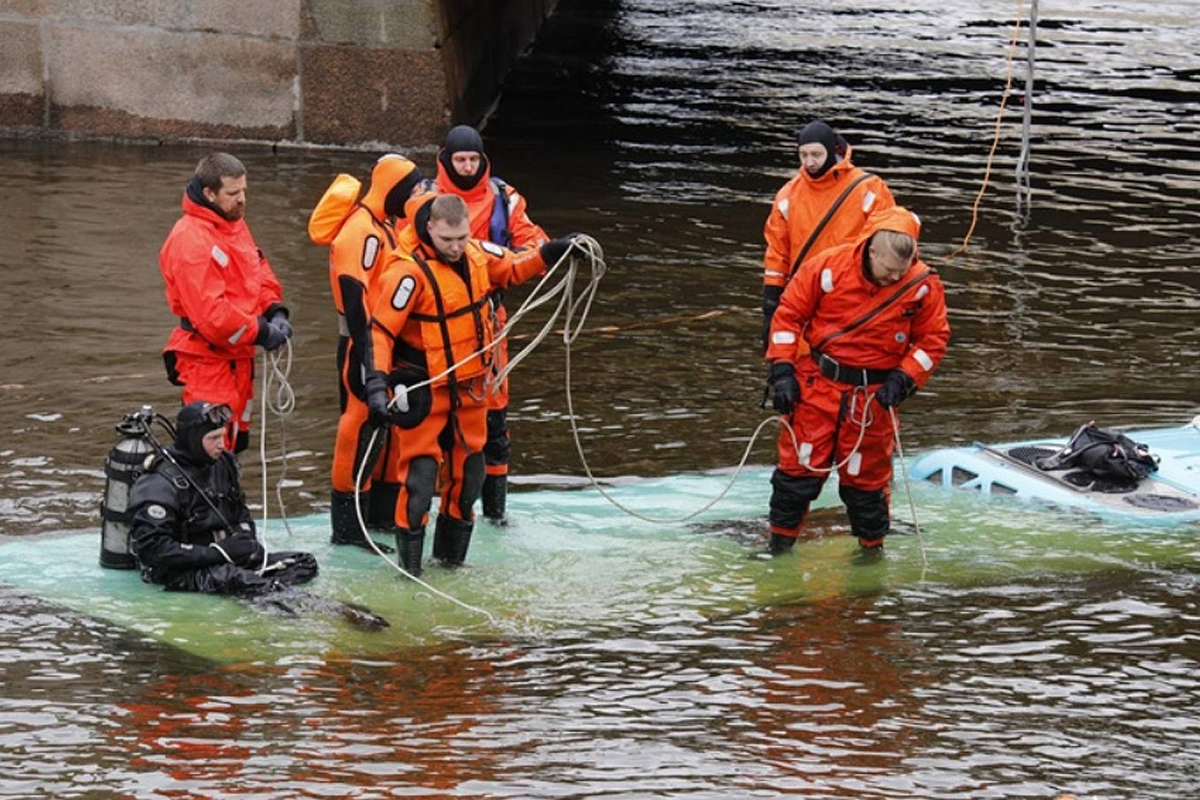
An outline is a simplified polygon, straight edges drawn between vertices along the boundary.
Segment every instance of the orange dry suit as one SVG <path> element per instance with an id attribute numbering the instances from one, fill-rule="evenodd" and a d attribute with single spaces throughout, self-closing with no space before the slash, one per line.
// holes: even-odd
<path id="1" fill-rule="evenodd" d="M 518 191 L 500 179 L 492 176 L 490 162 L 486 155 L 481 153 L 480 166 L 473 185 L 467 188 L 452 178 L 444 148 L 438 154 L 436 186 L 439 192 L 459 195 L 466 202 L 469 210 L 471 237 L 516 250 L 539 247 L 550 237 L 528 217 L 526 201 Z M 511 458 L 511 436 L 507 424 L 508 378 L 493 386 L 489 396 L 488 435 L 484 453 L 490 485 L 484 492 L 484 516 L 502 518 L 504 513 L 505 478 Z M 492 302 L 498 331 L 508 322 L 503 289 L 493 293 Z M 508 360 L 508 342 L 506 338 L 494 349 L 494 363 L 497 370 L 502 369 Z"/>
<path id="2" fill-rule="evenodd" d="M 764 289 L 763 302 L 764 340 L 781 293 L 802 262 L 833 246 L 850 243 L 863 231 L 870 215 L 895 206 L 894 198 L 883 179 L 855 167 L 851 160 L 852 148 L 847 144 L 843 157 L 819 177 L 813 178 L 804 167 L 777 192 L 764 227 L 766 245 L 763 279 Z"/>
<path id="3" fill-rule="evenodd" d="M 226 438 L 228 449 L 241 451 L 248 445 L 253 393 L 254 346 L 261 341 L 269 318 L 278 311 L 287 312 L 282 303 L 282 288 L 265 256 L 256 244 L 244 219 L 228 220 L 204 197 L 198 177 L 191 180 L 182 199 L 183 215 L 178 219 L 160 250 L 159 261 L 169 310 L 181 320 L 171 333 L 163 353 L 170 381 L 183 386 L 183 404 L 199 400 L 229 404 L 234 418 Z"/>
<path id="4" fill-rule="evenodd" d="M 917 238 L 920 222 L 906 209 L 896 206 L 874 215 L 856 242 L 831 249 L 805 263 L 786 287 L 771 325 L 767 359 L 792 364 L 799 387 L 799 399 L 778 442 L 779 463 L 772 478 L 773 490 L 769 516 L 772 534 L 795 538 L 811 503 L 835 464 L 839 477 L 839 492 L 847 507 L 853 533 L 869 543 L 879 541 L 889 531 L 888 486 L 891 478 L 894 434 L 892 414 L 873 397 L 890 370 L 901 369 L 916 388 L 923 387 L 945 354 L 950 335 L 943 286 L 937 275 L 916 257 L 902 278 L 885 287 L 868 278 L 868 243 L 879 230 L 898 231 Z"/>
<path id="5" fill-rule="evenodd" d="M 392 455 L 393 439 L 383 433 L 376 443 L 382 455 L 375 463 L 375 474 L 362 468 L 373 429 L 367 425 L 368 410 L 364 400 L 363 381 L 369 362 L 371 288 L 378 284 L 385 258 L 396 245 L 397 229 L 407 225 L 402 206 L 421 177 L 413 161 L 392 152 L 378 159 L 374 165 L 367 190 L 359 197 L 361 183 L 347 174 L 338 175 L 314 210 L 309 223 L 310 238 L 316 243 L 330 245 L 330 286 L 337 316 L 339 338 L 336 355 L 341 410 L 335 442 L 332 469 L 331 521 L 334 543 L 366 544 L 353 503 L 356 484 L 361 476 L 359 496 L 364 501 L 363 516 L 369 527 L 391 529 L 398 486 L 372 486 L 372 478 L 378 476 Z"/>
<path id="6" fill-rule="evenodd" d="M 542 273 L 546 267 L 537 248 L 516 253 L 487 242 L 471 241 L 461 259 L 451 265 L 440 260 L 426 232 L 410 256 L 397 250 L 387 258 L 377 301 L 372 309 L 372 352 L 375 373 L 368 381 L 385 377 L 391 387 L 429 380 L 432 397 L 429 413 L 401 431 L 397 475 L 402 485 L 394 516 L 404 563 L 419 567 L 420 546 L 443 460 L 441 498 L 434 543 L 434 558 L 460 564 L 465 556 L 473 524 L 473 503 L 478 499 L 484 477 L 483 448 L 485 440 L 487 411 L 486 382 L 493 355 L 494 322 L 489 312 L 489 294 Z M 432 194 L 408 204 L 415 231 L 425 231 Z M 418 557 L 410 559 L 414 545 Z"/>

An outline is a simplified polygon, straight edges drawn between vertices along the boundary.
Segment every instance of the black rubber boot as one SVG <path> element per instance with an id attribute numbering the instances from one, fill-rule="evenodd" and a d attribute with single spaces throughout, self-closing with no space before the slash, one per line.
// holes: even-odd
<path id="1" fill-rule="evenodd" d="M 395 511 L 401 488 L 400 484 L 378 481 L 374 481 L 371 487 L 365 516 L 369 531 L 393 532 L 396 528 L 395 519 Z"/>
<path id="2" fill-rule="evenodd" d="M 506 515 L 507 475 L 489 475 L 484 478 L 481 495 L 483 516 L 495 525 L 503 527 L 509 523 Z"/>
<path id="3" fill-rule="evenodd" d="M 414 530 L 395 528 L 396 546 L 398 553 L 398 563 L 410 576 L 419 577 L 422 573 L 422 558 L 425 534 L 424 528 Z"/>
<path id="4" fill-rule="evenodd" d="M 331 543 L 338 545 L 353 545 L 374 552 L 365 537 L 359 522 L 355 507 L 355 494 L 333 491 L 331 495 Z M 377 547 L 384 553 L 392 553 L 392 548 L 388 545 L 376 543 Z"/>
<path id="5" fill-rule="evenodd" d="M 473 529 L 473 521 L 457 520 L 447 516 L 439 514 L 436 521 L 433 550 L 434 558 L 440 561 L 446 566 L 455 567 L 463 565 L 468 550 Z"/>
<path id="6" fill-rule="evenodd" d="M 782 555 L 791 551 L 795 544 L 797 537 L 793 536 L 787 536 L 772 532 L 769 537 L 768 548 L 769 553 L 773 556 Z"/>

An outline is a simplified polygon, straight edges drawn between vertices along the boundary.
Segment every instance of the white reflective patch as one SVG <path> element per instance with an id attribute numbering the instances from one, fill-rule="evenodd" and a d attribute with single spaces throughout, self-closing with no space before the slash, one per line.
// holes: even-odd
<path id="1" fill-rule="evenodd" d="M 933 361 L 923 349 L 917 349 L 913 353 L 914 358 L 926 372 L 932 370 L 934 365 Z"/>
<path id="2" fill-rule="evenodd" d="M 833 274 L 831 269 L 825 268 L 827 269 L 822 270 L 820 282 L 822 291 L 826 293 L 832 292 L 834 288 Z"/>
<path id="3" fill-rule="evenodd" d="M 869 212 L 873 206 L 877 196 L 873 191 L 868 191 L 864 194 L 862 207 L 863 213 Z"/>
<path id="4" fill-rule="evenodd" d="M 777 270 L 766 268 L 764 271 L 764 276 L 777 276 L 781 278 L 785 277 L 784 273 Z"/>
<path id="5" fill-rule="evenodd" d="M 362 257 L 362 266 L 364 270 L 368 270 L 373 267 L 377 259 L 380 247 L 380 240 L 374 236 L 369 236 L 364 242 Z"/>
<path id="6" fill-rule="evenodd" d="M 502 257 L 504 254 L 504 250 L 498 245 L 489 241 L 482 240 L 478 242 L 480 246 L 486 253 L 496 257 Z"/>
<path id="7" fill-rule="evenodd" d="M 804 442 L 801 443 L 798 455 L 800 463 L 803 465 L 808 466 L 811 460 L 813 448 L 812 442 Z"/>
<path id="8" fill-rule="evenodd" d="M 915 297 L 916 300 L 920 300 L 924 298 L 929 292 L 929 287 L 925 285 L 922 285 L 916 294 Z"/>
<path id="9" fill-rule="evenodd" d="M 166 519 L 168 513 L 163 506 L 156 504 L 152 504 L 147 507 L 146 512 L 149 517 L 158 520 Z"/>
<path id="10" fill-rule="evenodd" d="M 225 268 L 228 266 L 230 260 L 228 255 L 217 245 L 213 245 L 211 252 L 211 257 L 217 262 L 220 267 Z"/>
<path id="11" fill-rule="evenodd" d="M 789 207 L 789 201 L 786 197 L 779 202 L 778 206 L 781 216 L 786 220 L 788 219 Z"/>
<path id="12" fill-rule="evenodd" d="M 795 332 L 788 330 L 780 330 L 773 333 L 771 337 L 772 344 L 795 344 L 797 340 Z"/>
<path id="13" fill-rule="evenodd" d="M 919 228 L 922 224 L 921 219 L 917 214 L 910 211 L 910 213 Z"/>
<path id="14" fill-rule="evenodd" d="M 416 288 L 416 280 L 411 276 L 405 276 L 400 282 L 392 298 L 392 306 L 397 310 L 401 310 L 405 309 L 411 300 Z"/>
<path id="15" fill-rule="evenodd" d="M 247 326 L 243 325 L 228 338 L 228 342 L 231 344 L 236 344 L 240 340 L 247 330 Z"/>
<path id="16" fill-rule="evenodd" d="M 859 452 L 854 452 L 850 457 L 847 469 L 847 474 L 856 476 L 860 474 L 862 459 L 862 454 Z"/>

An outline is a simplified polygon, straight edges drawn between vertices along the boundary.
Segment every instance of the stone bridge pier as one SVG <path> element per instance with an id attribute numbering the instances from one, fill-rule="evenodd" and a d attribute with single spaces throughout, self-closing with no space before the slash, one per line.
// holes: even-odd
<path id="1" fill-rule="evenodd" d="M 479 122 L 496 98 L 501 82 L 553 9 L 556 0 L 141 0 L 0 0 L 0 128 L 11 135 L 140 138 L 159 140 L 218 139 L 352 146 L 369 144 L 411 147 L 436 144 L 450 124 Z"/>

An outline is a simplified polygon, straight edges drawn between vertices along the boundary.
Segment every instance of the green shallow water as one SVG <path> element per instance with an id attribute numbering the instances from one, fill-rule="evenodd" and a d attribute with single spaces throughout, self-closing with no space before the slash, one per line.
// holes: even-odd
<path id="1" fill-rule="evenodd" d="M 652 522 L 622 511 L 612 501 L 653 520 L 676 520 L 705 505 L 728 485 L 731 472 L 685 475 L 633 482 L 599 491 L 548 489 L 513 493 L 509 528 L 478 524 L 466 568 L 452 571 L 430 564 L 422 578 L 454 601 L 405 579 L 379 557 L 360 550 L 328 545 L 328 518 L 321 514 L 268 522 L 268 539 L 273 549 L 303 549 L 317 554 L 322 573 L 305 589 L 318 596 L 366 605 L 392 622 L 388 630 L 366 633 L 327 613 L 288 617 L 225 598 L 169 593 L 141 582 L 137 573 L 98 567 L 98 532 L 14 537 L 0 544 L 0 583 L 219 663 L 278 662 L 300 655 L 328 658 L 365 658 L 463 640 L 552 639 L 613 632 L 625 625 L 664 624 L 663 614 L 684 623 L 715 619 L 771 606 L 885 593 L 909 586 L 983 586 L 1017 579 L 1034 582 L 1128 566 L 1168 567 L 1200 559 L 1197 525 L 1163 531 L 1103 523 L 1081 514 L 920 485 L 911 486 L 921 529 L 912 524 L 904 484 L 893 490 L 897 531 L 880 557 L 865 558 L 848 532 L 831 484 L 811 516 L 808 533 L 791 555 L 769 560 L 760 554 L 770 471 L 759 468 L 744 471 L 721 501 L 687 525 Z"/>

